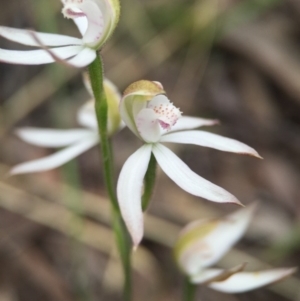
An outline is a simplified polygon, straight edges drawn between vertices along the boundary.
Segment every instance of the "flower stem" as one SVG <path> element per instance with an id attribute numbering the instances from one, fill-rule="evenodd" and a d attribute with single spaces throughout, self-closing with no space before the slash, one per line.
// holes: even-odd
<path id="1" fill-rule="evenodd" d="M 185 277 L 184 281 L 183 296 L 183 301 L 194 301 L 195 299 L 196 294 L 196 290 L 197 286 L 190 282 L 190 281 L 189 277 Z"/>
<path id="2" fill-rule="evenodd" d="M 100 142 L 102 156 L 104 176 L 107 190 L 112 206 L 113 227 L 116 239 L 117 245 L 120 255 L 123 267 L 125 280 L 124 287 L 124 301 L 130 301 L 131 299 L 131 242 L 125 225 L 122 219 L 115 191 L 113 172 L 113 162 L 110 142 L 108 137 L 107 130 L 108 106 L 103 84 L 103 66 L 101 57 L 98 53 L 97 56 L 93 63 L 89 64 L 89 71 L 91 83 L 95 100 L 95 107 L 97 119 L 100 138 L 101 144 Z"/>
<path id="3" fill-rule="evenodd" d="M 142 210 L 145 211 L 148 207 L 153 191 L 155 183 L 156 173 L 156 169 L 157 163 L 154 155 L 151 152 L 151 156 L 146 174 L 144 180 L 144 192 L 142 198 Z"/>

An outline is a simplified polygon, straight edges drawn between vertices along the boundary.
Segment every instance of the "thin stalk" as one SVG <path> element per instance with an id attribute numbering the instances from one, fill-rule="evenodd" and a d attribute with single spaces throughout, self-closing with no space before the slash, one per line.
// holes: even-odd
<path id="1" fill-rule="evenodd" d="M 131 301 L 131 242 L 125 225 L 122 219 L 115 191 L 113 172 L 113 162 L 110 142 L 108 137 L 107 130 L 108 106 L 103 84 L 103 66 L 101 57 L 98 53 L 97 56 L 93 63 L 89 64 L 89 70 L 91 83 L 95 100 L 95 107 L 97 119 L 100 138 L 100 142 L 104 175 L 106 187 L 112 206 L 113 227 L 123 267 L 125 283 L 124 284 L 124 301 Z"/>
<path id="2" fill-rule="evenodd" d="M 144 211 L 148 208 L 149 204 L 153 191 L 155 183 L 156 173 L 156 169 L 157 163 L 155 157 L 152 152 L 151 156 L 146 174 L 144 180 L 144 192 L 142 198 L 142 210 Z"/>
<path id="3" fill-rule="evenodd" d="M 190 282 L 189 278 L 187 277 L 186 276 L 184 280 L 183 297 L 183 301 L 194 301 L 195 299 L 196 294 L 196 290 L 197 286 Z"/>
<path id="4" fill-rule="evenodd" d="M 96 113 L 101 144 L 102 155 L 104 174 L 105 182 L 108 194 L 113 206 L 116 211 L 119 211 L 119 208 L 115 191 L 114 183 L 113 178 L 113 169 L 111 148 L 107 132 L 108 106 L 104 89 L 103 84 L 103 67 L 100 55 L 98 55 L 94 62 L 89 65 L 89 70 L 91 83 L 95 100 L 95 107 Z"/>

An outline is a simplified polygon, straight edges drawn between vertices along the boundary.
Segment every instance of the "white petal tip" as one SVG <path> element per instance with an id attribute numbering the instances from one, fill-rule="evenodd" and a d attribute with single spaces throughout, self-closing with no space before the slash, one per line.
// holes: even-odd
<path id="1" fill-rule="evenodd" d="M 17 168 L 13 167 L 14 168 L 11 168 L 5 176 L 5 178 L 8 178 L 18 174 L 20 174 L 20 173 Z"/>
<path id="2" fill-rule="evenodd" d="M 255 153 L 251 153 L 248 155 L 255 157 L 259 159 L 265 159 L 256 152 Z"/>
<path id="3" fill-rule="evenodd" d="M 143 234 L 142 236 L 137 237 L 133 237 L 132 235 L 133 248 L 133 251 L 136 251 L 138 247 L 142 240 Z"/>
<path id="4" fill-rule="evenodd" d="M 221 124 L 220 120 L 216 119 L 211 120 L 211 123 L 208 125 L 220 125 Z"/>
<path id="5" fill-rule="evenodd" d="M 238 154 L 243 155 L 245 155 L 253 157 L 260 159 L 264 159 L 263 157 L 258 154 L 258 152 L 253 149 L 249 149 L 251 150 L 243 152 L 238 152 Z"/>
<path id="6" fill-rule="evenodd" d="M 290 276 L 298 271 L 298 267 L 293 267 L 291 268 L 285 269 L 282 273 L 282 277 L 278 280 L 280 281 Z"/>
<path id="7" fill-rule="evenodd" d="M 228 203 L 230 203 L 238 205 L 242 207 L 245 207 L 245 205 L 241 203 L 238 199 L 234 198 L 233 199 L 227 202 Z"/>

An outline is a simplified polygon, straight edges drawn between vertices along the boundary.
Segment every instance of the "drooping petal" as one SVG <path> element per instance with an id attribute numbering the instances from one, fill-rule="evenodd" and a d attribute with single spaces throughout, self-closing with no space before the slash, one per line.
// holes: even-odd
<path id="1" fill-rule="evenodd" d="M 246 265 L 245 263 L 228 269 L 205 269 L 203 270 L 199 273 L 191 277 L 191 282 L 195 284 L 206 284 L 217 281 L 223 281 L 227 279 L 231 276 L 237 273 L 243 271 Z"/>
<path id="2" fill-rule="evenodd" d="M 195 173 L 181 160 L 177 157 L 174 153 L 164 146 L 160 144 L 156 144 L 153 148 L 153 152 L 155 156 L 158 163 L 166 174 L 180 187 L 188 192 L 192 194 L 206 199 L 212 201 L 222 203 L 235 203 L 240 204 L 240 202 L 231 194 L 222 188 L 206 180 Z"/>
<path id="3" fill-rule="evenodd" d="M 93 131 L 82 129 L 59 130 L 49 129 L 44 129 L 28 127 L 17 129 L 16 133 L 21 139 L 31 144 L 39 146 L 50 147 L 61 147 L 69 145 L 94 135 Z"/>
<path id="4" fill-rule="evenodd" d="M 17 29 L 8 27 L 0 26 L 0 36 L 12 41 L 25 45 L 31 46 L 35 46 L 39 47 L 41 45 L 34 39 L 32 30 Z M 38 32 L 34 32 L 34 36 L 44 45 L 49 46 L 57 46 L 78 45 L 82 45 L 82 40 L 77 38 L 64 35 L 45 33 Z"/>
<path id="5" fill-rule="evenodd" d="M 218 124 L 219 122 L 218 120 L 208 119 L 199 118 L 195 117 L 186 116 L 182 116 L 177 122 L 171 129 L 170 132 L 172 132 L 184 130 L 189 130 L 197 128 L 204 126 L 212 126 Z"/>
<path id="6" fill-rule="evenodd" d="M 82 141 L 72 145 L 64 149 L 46 157 L 39 159 L 27 162 L 17 165 L 10 170 L 10 175 L 13 175 L 27 173 L 38 172 L 50 170 L 58 167 L 64 164 L 92 147 L 98 143 L 98 137 L 95 136 L 90 138 L 92 139 Z"/>
<path id="7" fill-rule="evenodd" d="M 250 205 L 220 219 L 206 220 L 201 220 L 190 223 L 181 232 L 175 247 L 175 256 L 178 263 L 183 270 L 189 275 L 197 275 L 201 270 L 214 264 L 240 239 L 245 232 L 250 222 L 256 207 L 256 202 L 255 204 Z"/>
<path id="8" fill-rule="evenodd" d="M 140 243 L 143 235 L 143 215 L 141 201 L 141 196 L 143 184 L 143 180 L 150 160 L 152 145 L 146 144 L 140 148 L 128 158 L 123 167 L 119 176 L 117 187 L 118 200 L 122 216 L 131 236 L 135 247 Z"/>
<path id="9" fill-rule="evenodd" d="M 228 293 L 240 293 L 248 291 L 276 282 L 285 278 L 296 272 L 296 268 L 292 268 L 284 269 L 275 269 L 266 271 L 252 272 L 241 272 L 233 275 L 225 281 L 219 282 L 214 282 L 209 284 L 208 286 L 213 289 L 223 292 Z"/>
<path id="10" fill-rule="evenodd" d="M 169 142 L 187 144 L 191 144 L 218 149 L 218 150 L 230 152 L 242 154 L 246 154 L 260 158 L 259 154 L 252 148 L 245 144 L 236 140 L 224 137 L 214 134 L 208 132 L 200 131 L 181 131 L 183 132 L 169 133 L 161 137 L 160 142 Z"/>
<path id="11" fill-rule="evenodd" d="M 161 135 L 161 128 L 155 112 L 151 109 L 144 108 L 137 115 L 135 119 L 136 125 L 139 133 L 141 137 L 145 142 L 150 143 L 154 143 L 158 141 L 160 139 Z"/>
<path id="12" fill-rule="evenodd" d="M 67 62 L 75 67 L 80 68 L 84 67 L 88 65 L 95 60 L 96 56 L 96 51 L 90 48 L 86 48 L 88 47 L 84 48 L 74 57 L 69 60 Z"/>
<path id="13" fill-rule="evenodd" d="M 0 61 L 7 63 L 15 64 L 34 65 L 45 64 L 54 62 L 55 60 L 48 52 L 42 49 L 34 50 L 20 51 L 16 50 L 12 50 L 0 49 Z M 57 48 L 50 49 L 52 53 L 62 60 L 67 59 L 77 54 L 82 51 L 82 46 L 65 46 Z"/>

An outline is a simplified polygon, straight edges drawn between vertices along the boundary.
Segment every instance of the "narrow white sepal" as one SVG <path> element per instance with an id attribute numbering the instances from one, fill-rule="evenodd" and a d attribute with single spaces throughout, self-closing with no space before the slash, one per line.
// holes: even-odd
<path id="1" fill-rule="evenodd" d="M 204 126 L 212 126 L 218 124 L 219 122 L 218 120 L 208 119 L 194 117 L 186 116 L 181 116 L 183 117 L 179 118 L 175 125 L 173 126 L 169 132 L 172 132 L 184 130 L 189 130 L 198 128 Z"/>
<path id="2" fill-rule="evenodd" d="M 201 177 L 194 172 L 180 159 L 171 151 L 167 148 L 161 144 L 157 143 L 153 148 L 153 152 L 155 156 L 158 163 L 162 169 L 177 185 L 186 191 L 192 194 L 206 199 L 212 201 L 220 203 L 235 203 L 240 204 L 240 202 L 231 194 L 222 188 L 212 183 Z"/>
<path id="3" fill-rule="evenodd" d="M 241 272 L 233 275 L 225 281 L 219 282 L 215 282 L 208 284 L 209 287 L 218 291 L 229 293 L 240 293 L 248 291 L 276 282 L 285 278 L 289 276 L 294 273 L 298 269 L 294 268 L 284 269 L 276 269 L 264 271 L 252 272 Z"/>
<path id="4" fill-rule="evenodd" d="M 260 158 L 259 154 L 252 148 L 245 144 L 236 140 L 224 137 L 218 135 L 203 131 L 182 131 L 184 132 L 179 132 L 167 134 L 162 137 L 160 141 L 163 142 L 169 142 L 187 144 L 191 144 L 218 149 L 218 150 L 230 152 L 242 154 L 246 154 Z"/>
<path id="5" fill-rule="evenodd" d="M 0 61 L 7 63 L 15 64 L 34 65 L 46 64 L 54 62 L 55 60 L 48 52 L 42 49 L 34 50 L 27 50 L 25 51 L 0 49 Z M 61 60 L 64 60 L 78 54 L 82 50 L 82 46 L 66 46 L 62 47 L 54 48 L 50 49 L 50 51 Z"/>
<path id="6" fill-rule="evenodd" d="M 135 247 L 139 244 L 143 236 L 143 214 L 142 210 L 141 197 L 144 177 L 147 170 L 151 154 L 152 145 L 148 144 L 145 144 L 129 157 L 123 166 L 118 180 L 117 189 L 118 200 L 122 216 L 131 236 Z"/>
<path id="7" fill-rule="evenodd" d="M 68 130 L 50 129 L 44 129 L 29 127 L 25 127 L 17 130 L 16 133 L 19 138 L 28 143 L 39 146 L 50 147 L 61 147 L 69 145 L 81 140 L 90 136 L 94 136 L 94 132 L 90 130 L 84 129 L 72 129 Z"/>
<path id="8" fill-rule="evenodd" d="M 18 29 L 2 26 L 0 26 L 0 36 L 1 36 L 11 41 L 25 45 L 30 46 L 35 46 L 40 47 L 40 44 L 34 39 L 33 34 L 38 40 L 42 44 L 48 46 L 57 46 L 78 45 L 82 45 L 82 40 L 77 38 L 64 35 L 47 33 L 35 32 L 30 30 Z"/>
<path id="9" fill-rule="evenodd" d="M 27 173 L 38 172 L 50 170 L 58 167 L 64 164 L 92 147 L 98 143 L 98 138 L 96 135 L 89 140 L 85 140 L 72 145 L 64 149 L 46 157 L 39 159 L 27 162 L 17 165 L 10 170 L 9 174 L 12 175 Z"/>

